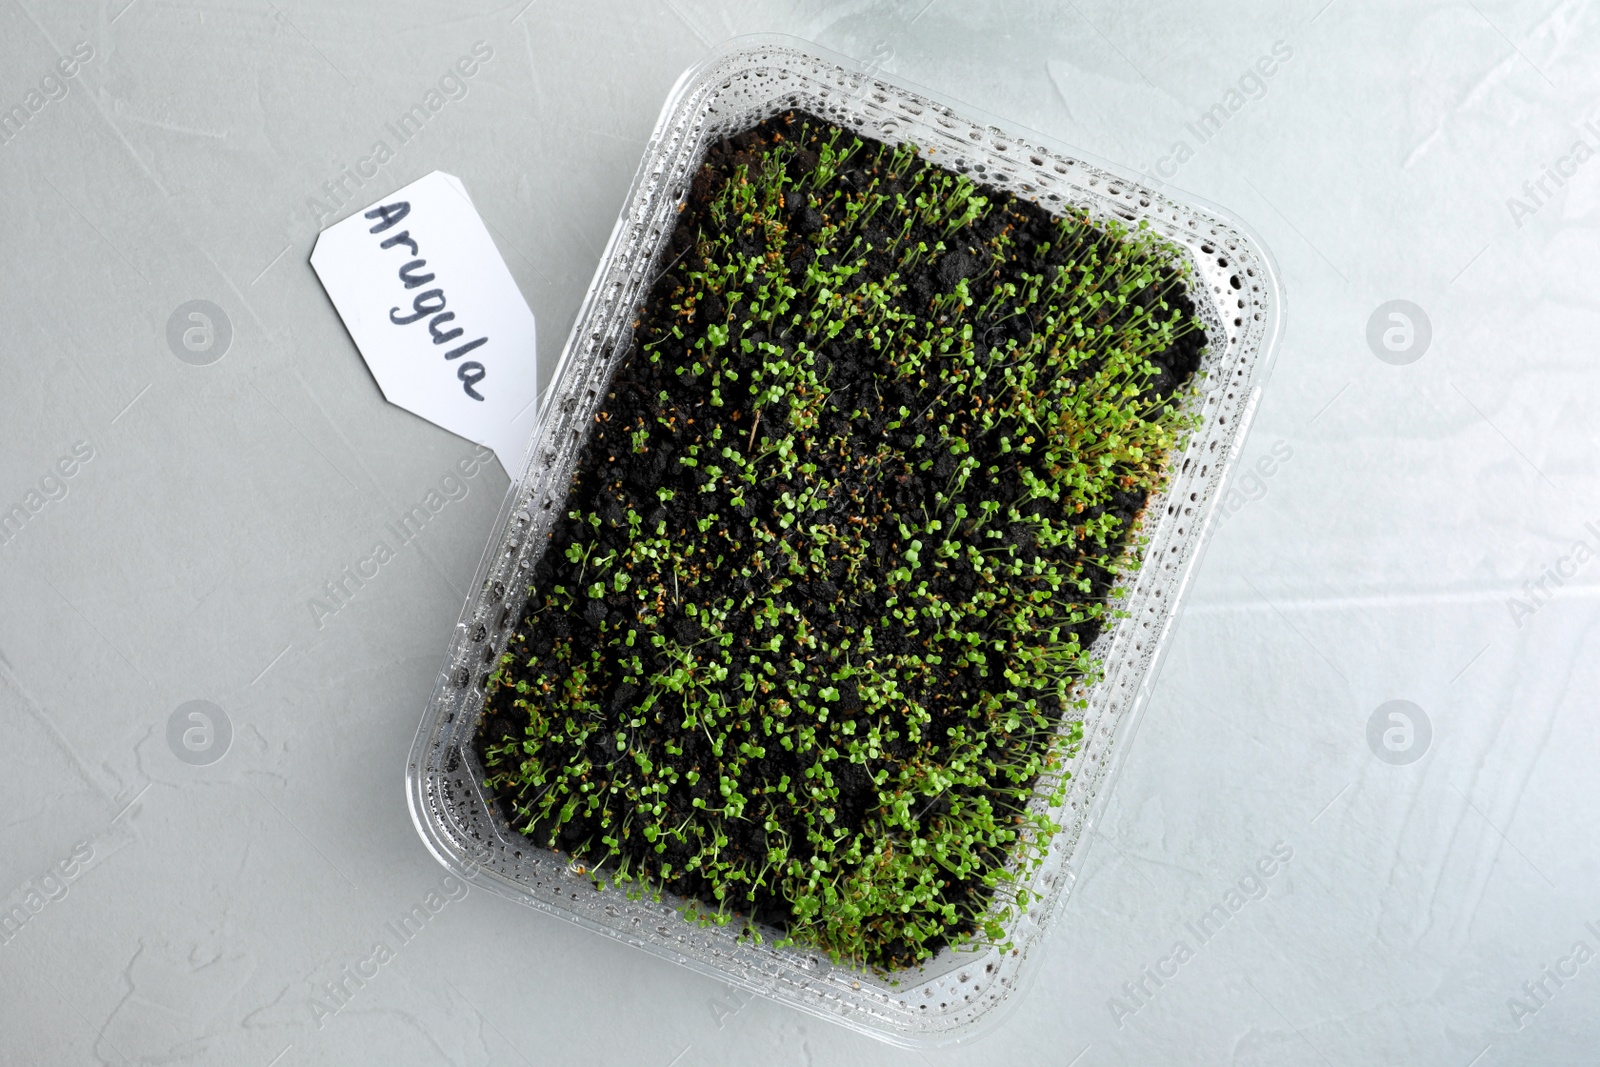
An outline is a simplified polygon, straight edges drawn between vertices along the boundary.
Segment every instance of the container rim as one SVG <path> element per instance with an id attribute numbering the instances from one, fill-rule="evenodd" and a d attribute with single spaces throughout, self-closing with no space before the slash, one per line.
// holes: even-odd
<path id="1" fill-rule="evenodd" d="M 630 943 L 714 977 L 893 1044 L 922 1048 L 967 1041 L 996 1027 L 1022 998 L 1038 969 L 1044 922 L 1064 910 L 1071 883 L 1089 853 L 1093 825 L 1118 775 L 1162 665 L 1179 602 L 1205 549 L 1218 492 L 1237 458 L 1281 341 L 1285 320 L 1284 295 L 1277 263 L 1252 228 L 1215 204 L 907 79 L 884 73 L 874 65 L 788 34 L 756 33 L 723 40 L 682 73 L 669 91 L 541 401 L 537 423 L 496 519 L 453 634 L 452 645 L 413 739 L 406 772 L 407 804 L 420 837 L 440 863 L 484 888 Z M 777 49 L 829 65 L 872 86 L 918 98 L 1011 143 L 1020 142 L 1074 162 L 1125 187 L 1204 216 L 1241 241 L 1258 264 L 1264 322 L 1251 335 L 1247 394 L 1231 406 L 1224 452 L 1205 479 L 1205 495 L 1194 521 L 1178 532 L 1187 548 L 1157 597 L 1163 601 L 1152 620 L 1159 630 L 1137 663 L 1116 665 L 1135 689 L 1113 716 L 1103 742 L 1094 738 L 1103 766 L 1094 774 L 1089 807 L 1061 864 L 1064 882 L 1049 895 L 1043 916 L 1010 973 L 1010 984 L 993 1005 L 964 1020 L 940 1020 L 897 1011 L 899 1025 L 873 1011 L 868 1003 L 853 1005 L 785 994 L 785 985 L 675 949 L 663 939 L 634 936 L 612 924 L 534 898 L 530 890 L 493 868 L 496 846 L 513 847 L 506 839 L 466 844 L 440 824 L 441 805 L 487 804 L 480 790 L 452 798 L 438 758 L 469 750 L 482 690 L 467 685 L 491 615 L 504 598 L 508 557 L 527 554 L 537 525 L 528 514 L 534 502 L 530 487 L 547 468 L 538 461 L 551 448 L 549 437 L 567 425 L 556 401 L 593 378 L 592 367 L 575 361 L 592 357 L 608 288 L 620 254 L 636 242 L 639 210 L 661 194 L 663 155 L 687 101 L 708 75 L 737 57 L 764 49 Z M 810 991 L 828 987 L 831 968 L 799 978 Z M 1167 508 L 1148 532 L 1150 544 L 1166 544 Z M 1150 560 L 1147 553 L 1131 576 L 1130 595 L 1137 595 Z M 1099 656 L 1106 672 L 1096 691 L 1113 685 L 1113 664 Z M 941 969 L 941 982 L 964 966 L 958 959 Z M 1114 636 L 1110 626 L 1101 638 L 1109 643 Z M 483 651 L 499 654 L 493 640 Z"/>

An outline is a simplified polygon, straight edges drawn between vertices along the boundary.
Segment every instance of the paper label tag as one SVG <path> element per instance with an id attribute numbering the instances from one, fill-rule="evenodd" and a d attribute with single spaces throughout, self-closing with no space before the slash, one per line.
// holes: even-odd
<path id="1" fill-rule="evenodd" d="M 311 264 L 387 400 L 439 426 L 492 449 L 510 476 L 522 458 L 537 418 L 535 319 L 459 178 L 437 170 L 322 231 L 311 254 Z"/>

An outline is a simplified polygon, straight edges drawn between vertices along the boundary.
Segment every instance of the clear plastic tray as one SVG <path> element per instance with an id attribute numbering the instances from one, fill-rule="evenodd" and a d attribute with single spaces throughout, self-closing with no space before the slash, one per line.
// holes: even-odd
<path id="1" fill-rule="evenodd" d="M 496 525 L 411 751 L 405 786 L 415 825 L 439 862 L 474 885 L 621 940 L 749 991 L 900 1045 L 951 1044 L 995 1023 L 1037 961 L 1047 923 L 1062 908 L 1084 859 L 1092 825 L 1152 684 L 1155 666 L 1203 540 L 1208 516 L 1242 440 L 1281 328 L 1282 302 L 1274 266 L 1264 249 L 1240 224 L 1219 211 L 1149 189 L 1140 178 L 923 90 L 898 83 L 865 65 L 792 38 L 765 35 L 729 41 L 681 76 L 666 102 L 548 389 L 538 428 Z M 789 108 L 800 108 L 889 143 L 914 142 L 932 161 L 1061 212 L 1071 204 L 1105 220 L 1145 221 L 1185 251 L 1193 271 L 1190 290 L 1210 339 L 1191 402 L 1202 420 L 1172 468 L 1168 489 L 1145 510 L 1143 564 L 1116 592 L 1124 613 L 1094 646 L 1105 675 L 1089 692 L 1082 745 L 1065 802 L 1053 812 L 1063 827 L 1031 882 L 1042 898 L 1011 924 L 1013 951 L 946 949 L 921 966 L 884 977 L 833 964 L 819 953 L 740 942 L 735 928 L 700 928 L 682 919 L 678 900 L 632 901 L 616 888 L 597 892 L 565 859 L 512 832 L 485 795 L 473 744 L 486 679 L 524 606 L 528 581 L 616 362 L 628 351 L 635 311 L 644 301 L 694 171 L 710 143 Z"/>

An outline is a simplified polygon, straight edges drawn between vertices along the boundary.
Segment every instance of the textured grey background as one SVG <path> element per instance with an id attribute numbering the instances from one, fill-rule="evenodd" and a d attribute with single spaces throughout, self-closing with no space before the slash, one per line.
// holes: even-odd
<path id="1" fill-rule="evenodd" d="M 0 904 L 27 919 L 0 926 L 0 1062 L 26 1064 L 1058 1064 L 1584 1064 L 1600 1045 L 1596 601 L 1596 251 L 1600 166 L 1572 144 L 1600 147 L 1600 25 L 1584 0 L 1368 3 L 865 2 L 386 4 L 9 1 L 0 4 L 0 109 L 24 108 L 29 121 L 0 148 L 0 508 L 26 512 L 0 539 Z M 478 892 L 454 901 L 412 829 L 401 791 L 403 761 L 507 479 L 494 467 L 446 483 L 472 446 L 384 403 L 305 261 L 321 224 L 439 167 L 463 177 L 538 318 L 545 373 L 555 361 L 668 87 L 715 40 L 764 29 L 798 34 L 1172 183 L 1241 213 L 1278 256 L 1289 300 L 1288 332 L 1244 457 L 1291 454 L 1242 484 L 1197 573 L 1150 706 L 1034 985 L 988 1037 L 958 1050 L 899 1052 Z M 452 494 L 422 533 L 319 627 L 307 605 L 433 488 Z M 168 316 L 189 300 L 213 301 L 232 324 L 229 350 L 207 367 L 180 361 L 167 344 Z M 1367 347 L 1368 316 L 1392 299 L 1413 300 L 1431 321 L 1432 342 L 1415 362 L 1392 366 Z M 168 717 L 189 700 L 213 701 L 232 723 L 231 747 L 211 764 L 180 761 L 168 744 Z M 1433 738 L 1418 760 L 1397 766 L 1368 749 L 1368 717 L 1395 698 L 1424 709 Z M 325 989 L 432 892 L 437 913 L 334 1013 Z M 403 146 L 387 129 L 480 40 L 494 56 Z M 1187 930 L 1280 841 L 1293 854 L 1205 945 Z M 1279 40 L 1293 53 L 1202 142 L 1190 128 Z M 1126 991 L 1182 940 L 1194 951 L 1164 985 Z M 45 77 L 82 43 L 94 53 L 62 91 Z M 334 196 L 381 138 L 394 158 Z M 1566 154 L 1564 184 L 1534 184 Z"/>

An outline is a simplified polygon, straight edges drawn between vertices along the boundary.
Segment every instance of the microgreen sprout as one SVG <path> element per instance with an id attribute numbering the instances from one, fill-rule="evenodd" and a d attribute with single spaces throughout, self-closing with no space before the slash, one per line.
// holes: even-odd
<path id="1" fill-rule="evenodd" d="M 1066 208 L 1059 215 L 931 164 L 911 145 L 883 145 L 796 113 L 724 141 L 697 176 L 632 342 L 599 406 L 560 521 L 532 575 L 529 605 L 490 681 L 480 742 L 494 792 L 520 832 L 571 857 L 598 886 L 684 897 L 690 919 L 816 947 L 857 965 L 900 969 L 956 942 L 1005 943 L 1007 923 L 1032 902 L 1028 881 L 1058 828 L 1047 811 L 1065 795 L 1086 690 L 1100 675 L 1090 644 L 1117 612 L 1112 589 L 1139 559 L 1141 513 L 1194 422 L 1181 395 L 1205 344 L 1177 256 L 1156 234 Z"/>

